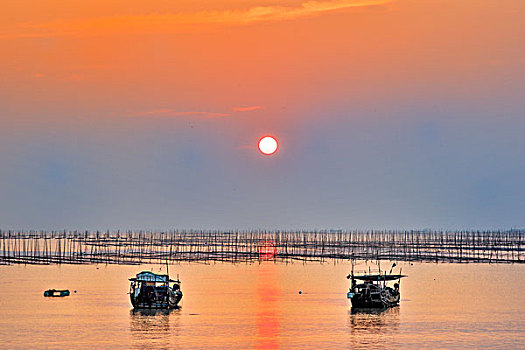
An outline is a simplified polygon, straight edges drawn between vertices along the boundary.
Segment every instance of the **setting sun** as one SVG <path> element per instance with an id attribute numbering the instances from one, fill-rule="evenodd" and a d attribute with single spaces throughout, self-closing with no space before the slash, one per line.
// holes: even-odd
<path id="1" fill-rule="evenodd" d="M 265 136 L 260 139 L 258 145 L 259 149 L 262 153 L 266 155 L 270 155 L 275 153 L 278 147 L 278 145 L 277 141 L 274 137 L 270 136 Z"/>

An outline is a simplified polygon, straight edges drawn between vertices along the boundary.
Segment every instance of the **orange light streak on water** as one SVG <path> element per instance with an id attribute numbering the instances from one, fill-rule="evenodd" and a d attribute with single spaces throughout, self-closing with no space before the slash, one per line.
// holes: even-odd
<path id="1" fill-rule="evenodd" d="M 263 263 L 257 273 L 257 301 L 255 306 L 257 311 L 257 338 L 256 349 L 280 349 L 279 339 L 280 327 L 279 312 L 281 292 L 277 275 L 276 266 L 272 263 Z"/>

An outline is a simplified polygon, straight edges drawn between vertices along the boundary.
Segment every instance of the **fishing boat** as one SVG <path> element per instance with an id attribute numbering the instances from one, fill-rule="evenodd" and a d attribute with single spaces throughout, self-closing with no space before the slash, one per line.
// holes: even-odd
<path id="1" fill-rule="evenodd" d="M 164 275 L 156 274 L 149 271 L 142 271 L 134 277 L 129 279 L 131 281 L 130 288 L 130 299 L 132 304 L 135 309 L 168 309 L 177 307 L 183 295 L 180 286 L 181 281 L 170 279 L 168 274 Z M 170 283 L 174 283 L 171 287 Z"/>
<path id="2" fill-rule="evenodd" d="M 399 305 L 400 297 L 400 279 L 407 275 L 397 274 L 392 274 L 392 268 L 389 273 L 385 273 L 371 274 L 372 273 L 355 275 L 353 271 L 346 277 L 351 280 L 351 286 L 347 294 L 347 298 L 351 300 L 352 309 L 385 309 Z M 396 267 L 394 263 L 392 267 Z M 389 285 L 393 282 L 393 286 Z"/>
<path id="3" fill-rule="evenodd" d="M 71 295 L 69 290 L 63 290 L 49 289 L 44 292 L 44 297 L 63 297 Z"/>

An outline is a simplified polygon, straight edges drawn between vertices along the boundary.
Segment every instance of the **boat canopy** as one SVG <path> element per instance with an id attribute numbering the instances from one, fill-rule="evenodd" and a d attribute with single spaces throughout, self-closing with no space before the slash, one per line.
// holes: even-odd
<path id="1" fill-rule="evenodd" d="M 169 275 L 161 275 L 148 271 L 142 271 L 133 278 L 128 279 L 131 281 L 148 282 L 157 282 L 162 283 L 175 282 L 179 282 L 169 278 Z"/>
<path id="2" fill-rule="evenodd" d="M 386 275 L 376 274 L 374 275 L 367 275 L 353 276 L 354 279 L 359 280 L 370 282 L 375 281 L 388 281 L 397 280 L 403 277 L 406 277 L 406 275 L 394 274 L 396 275 Z"/>

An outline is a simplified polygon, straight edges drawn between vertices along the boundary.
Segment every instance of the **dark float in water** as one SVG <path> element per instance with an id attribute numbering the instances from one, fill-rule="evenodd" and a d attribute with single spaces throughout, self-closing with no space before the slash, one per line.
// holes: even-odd
<path id="1" fill-rule="evenodd" d="M 183 295 L 180 289 L 180 281 L 170 279 L 168 275 L 161 275 L 148 271 L 144 271 L 137 274 L 135 278 L 130 278 L 131 283 L 130 288 L 130 299 L 132 304 L 135 309 L 167 309 L 174 308 L 177 306 Z M 174 283 L 173 286 L 169 286 L 170 281 Z"/>
<path id="2" fill-rule="evenodd" d="M 69 290 L 63 290 L 49 289 L 44 292 L 44 297 L 63 297 L 71 295 Z"/>
<path id="3" fill-rule="evenodd" d="M 347 298 L 351 300 L 352 310 L 365 309 L 385 309 L 399 305 L 400 297 L 400 292 L 399 287 L 401 278 L 407 276 L 400 274 L 391 274 L 392 270 L 391 268 L 389 275 L 385 273 L 354 275 L 353 271 L 346 277 L 351 280 L 351 286 L 347 294 Z M 392 282 L 397 280 L 392 287 L 388 285 L 388 282 Z M 357 281 L 363 282 L 358 284 Z M 395 263 L 392 267 L 395 267 Z"/>

